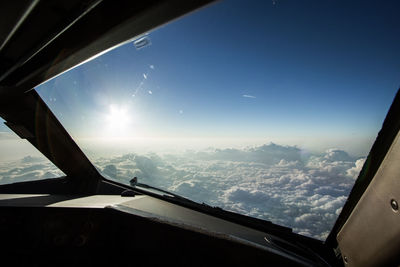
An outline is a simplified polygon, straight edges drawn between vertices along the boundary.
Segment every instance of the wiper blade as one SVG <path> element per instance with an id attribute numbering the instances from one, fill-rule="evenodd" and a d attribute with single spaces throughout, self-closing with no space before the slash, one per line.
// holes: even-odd
<path id="1" fill-rule="evenodd" d="M 131 186 L 138 190 L 142 190 L 141 188 L 154 190 L 163 193 L 163 197 L 168 199 L 177 203 L 183 204 L 195 209 L 215 215 L 223 219 L 232 221 L 243 225 L 257 228 L 262 231 L 269 231 L 273 230 L 277 231 L 281 233 L 293 233 L 291 228 L 275 224 L 269 221 L 264 220 L 248 216 L 225 210 L 217 206 L 211 206 L 205 203 L 199 203 L 186 198 L 176 194 L 147 184 L 139 183 L 137 177 L 134 177 L 130 182 Z"/>
<path id="2" fill-rule="evenodd" d="M 130 185 L 136 189 L 142 190 L 141 189 L 141 188 L 154 190 L 159 192 L 164 193 L 162 196 L 176 202 L 178 202 L 182 204 L 190 205 L 191 207 L 195 207 L 204 211 L 207 210 L 207 211 L 218 212 L 223 212 L 238 215 L 238 214 L 227 211 L 217 206 L 211 206 L 205 203 L 200 203 L 189 199 L 171 192 L 163 189 L 146 184 L 142 183 L 138 183 L 137 177 L 135 177 L 130 181 Z"/>
<path id="3" fill-rule="evenodd" d="M 130 182 L 130 185 L 135 188 L 140 187 L 140 188 L 151 189 L 165 194 L 164 197 L 168 197 L 180 200 L 185 202 L 194 204 L 201 205 L 201 204 L 186 198 L 171 192 L 166 190 L 162 189 L 146 184 L 142 183 L 138 183 L 137 178 L 138 177 L 134 177 Z"/>

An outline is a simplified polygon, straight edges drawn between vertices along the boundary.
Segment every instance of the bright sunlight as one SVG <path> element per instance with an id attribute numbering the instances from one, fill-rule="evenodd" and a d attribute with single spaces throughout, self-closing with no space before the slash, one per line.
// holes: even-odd
<path id="1" fill-rule="evenodd" d="M 132 117 L 130 115 L 126 107 L 116 106 L 112 105 L 111 107 L 110 105 L 109 113 L 105 115 L 106 126 L 105 133 L 107 137 L 128 137 L 132 135 L 130 127 L 129 127 L 132 121 Z"/>

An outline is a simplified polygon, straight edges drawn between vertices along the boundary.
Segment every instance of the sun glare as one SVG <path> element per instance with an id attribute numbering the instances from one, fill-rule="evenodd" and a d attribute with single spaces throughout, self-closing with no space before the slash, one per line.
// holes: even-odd
<path id="1" fill-rule="evenodd" d="M 114 106 L 110 106 L 110 108 L 109 112 L 106 116 L 106 135 L 110 137 L 126 137 L 130 135 L 131 133 L 129 132 L 130 128 L 131 121 L 132 119 L 127 109 L 123 107 Z"/>

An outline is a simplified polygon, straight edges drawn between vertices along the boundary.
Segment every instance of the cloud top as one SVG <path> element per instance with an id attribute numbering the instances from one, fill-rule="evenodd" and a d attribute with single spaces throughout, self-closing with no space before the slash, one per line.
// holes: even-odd
<path id="1" fill-rule="evenodd" d="M 137 176 L 140 182 L 146 183 L 172 191 L 196 201 L 223 208 L 232 211 L 271 221 L 275 223 L 291 227 L 298 233 L 320 239 L 325 239 L 334 223 L 344 204 L 364 161 L 364 158 L 354 158 L 342 150 L 332 149 L 320 154 L 305 153 L 295 146 L 283 146 L 272 143 L 256 147 L 244 149 L 210 149 L 206 151 L 191 151 L 180 154 L 161 155 L 153 154 L 142 155 L 128 154 L 117 157 L 98 159 L 95 163 L 98 167 L 104 166 L 102 170 L 105 175 L 122 182 L 128 182 L 132 177 Z"/>
<path id="2" fill-rule="evenodd" d="M 135 175 L 140 182 L 169 190 L 198 202 L 220 207 L 232 211 L 270 221 L 293 228 L 294 232 L 320 239 L 325 239 L 333 225 L 343 206 L 359 172 L 363 165 L 365 158 L 354 158 L 344 151 L 337 149 L 330 149 L 320 154 L 305 153 L 295 146 L 284 146 L 271 143 L 265 145 L 243 149 L 209 149 L 205 151 L 190 151 L 178 154 L 165 154 L 161 155 L 153 153 L 142 155 L 133 153 L 114 157 L 100 158 L 94 160 L 96 167 L 107 177 L 127 184 Z M 56 169 L 31 157 L 26 157 L 13 165 L 7 164 L 0 165 L 0 183 L 31 179 L 38 179 L 57 176 Z"/>

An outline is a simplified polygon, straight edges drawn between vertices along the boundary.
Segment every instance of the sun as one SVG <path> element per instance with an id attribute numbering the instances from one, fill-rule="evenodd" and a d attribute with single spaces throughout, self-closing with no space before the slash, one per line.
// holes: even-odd
<path id="1" fill-rule="evenodd" d="M 107 136 L 112 137 L 125 137 L 129 136 L 131 131 L 130 127 L 132 122 L 132 118 L 129 113 L 127 108 L 119 106 L 111 105 L 109 111 L 105 116 L 106 134 Z"/>

